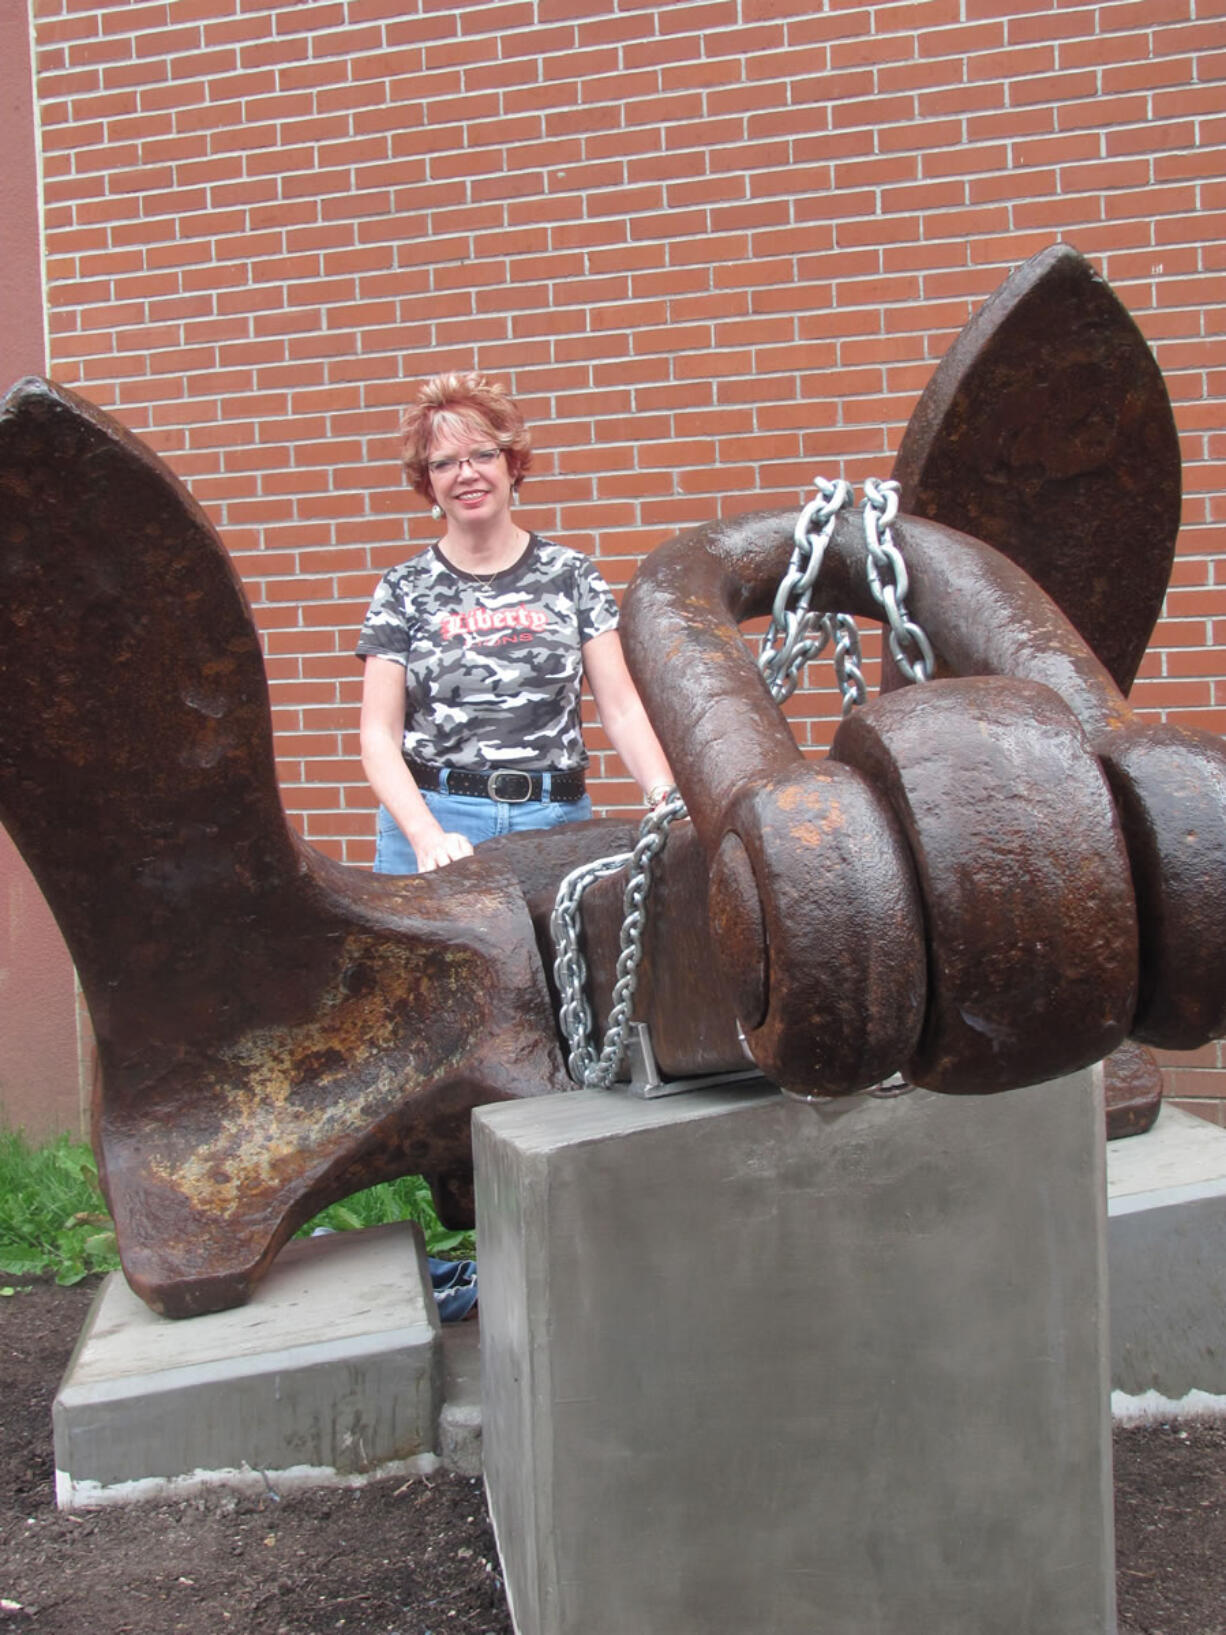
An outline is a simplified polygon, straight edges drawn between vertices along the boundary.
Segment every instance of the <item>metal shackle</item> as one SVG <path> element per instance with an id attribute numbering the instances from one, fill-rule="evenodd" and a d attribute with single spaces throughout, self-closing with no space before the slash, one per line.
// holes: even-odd
<path id="1" fill-rule="evenodd" d="M 1109 781 L 1128 852 L 1139 926 L 1139 996 L 1130 1034 L 1146 1043 L 1168 1049 L 1194 1049 L 1226 1033 L 1226 748 L 1218 736 L 1141 717 L 1056 604 L 1004 555 L 979 541 L 920 519 L 899 516 L 894 529 L 911 573 L 911 603 L 951 674 L 1010 675 L 1043 683 L 1059 693 L 1079 722 Z"/>
<path id="2" fill-rule="evenodd" d="M 847 1094 L 902 1066 L 935 1089 L 1005 1089 L 1097 1060 L 1136 1027 L 1152 1043 L 1220 1028 L 1226 985 L 1218 907 L 1226 890 L 1226 757 L 1216 739 L 1143 724 L 1064 614 L 1021 569 L 987 545 L 934 523 L 899 516 L 894 526 L 911 574 L 911 609 L 937 650 L 939 676 L 1011 677 L 1031 687 L 963 690 L 954 704 L 927 703 L 932 687 L 910 691 L 898 710 L 879 699 L 861 725 L 843 725 L 832 762 L 806 761 L 739 633 L 740 622 L 766 613 L 792 547 L 793 516 L 759 513 L 692 531 L 652 554 L 627 593 L 623 627 L 629 664 L 672 764 L 711 867 L 711 919 L 724 982 L 755 1060 L 767 1076 L 801 1094 Z M 996 731 L 1001 803 L 1020 754 L 1032 791 L 1044 782 L 1044 736 L 1063 747 L 1062 780 L 1078 787 L 1062 822 L 1053 808 L 1045 840 L 1037 832 L 1016 862 L 1020 879 L 1045 860 L 1052 883 L 1042 908 L 999 930 L 1019 961 L 1061 922 L 1064 962 L 1047 960 L 1047 989 L 1100 990 L 1101 1004 L 1057 1006 L 1065 1020 L 1049 1027 L 1035 987 L 1011 1009 L 1013 1033 L 1029 1014 L 1033 1041 L 986 1048 L 972 1018 L 958 1025 L 960 980 L 972 982 L 985 952 L 944 884 L 933 894 L 930 848 L 957 859 L 959 731 L 985 733 Z M 863 538 L 856 518 L 839 517 L 813 592 L 816 609 L 878 616 L 865 584 Z M 1204 857 L 1191 858 L 1168 809 L 1175 783 L 1198 791 Z M 1174 966 L 1171 922 L 1193 938 L 1209 967 L 1187 978 Z M 942 726 L 943 780 L 921 750 L 929 709 Z M 907 786 L 919 779 L 930 816 L 922 833 L 913 820 Z M 986 870 L 982 893 L 1009 877 L 1006 848 Z M 1062 898 L 1079 893 L 1094 912 L 1060 922 Z M 989 805 L 990 782 L 980 772 L 977 795 Z M 974 891 L 961 911 L 974 919 Z"/>
<path id="3" fill-rule="evenodd" d="M 1137 923 L 1128 856 L 1107 781 L 1075 717 L 1060 697 L 1041 683 L 1004 676 L 942 680 L 881 695 L 841 723 L 831 756 L 860 770 L 886 799 L 903 827 L 920 882 L 929 954 L 927 1007 L 919 1045 L 903 1069 L 909 1081 L 937 1091 L 983 1093 L 1055 1077 L 1099 1061 L 1125 1040 L 1132 1021 L 1137 997 Z"/>
<path id="4" fill-rule="evenodd" d="M 851 767 L 805 761 L 739 633 L 739 622 L 768 612 L 793 544 L 793 516 L 762 513 L 689 533 L 652 553 L 627 592 L 622 615 L 627 657 L 709 861 L 711 924 L 723 983 L 757 1065 L 771 1080 L 800 1093 L 842 1094 L 876 1083 L 912 1055 L 922 1024 L 926 986 L 924 931 L 915 875 L 900 826 L 866 779 Z"/>

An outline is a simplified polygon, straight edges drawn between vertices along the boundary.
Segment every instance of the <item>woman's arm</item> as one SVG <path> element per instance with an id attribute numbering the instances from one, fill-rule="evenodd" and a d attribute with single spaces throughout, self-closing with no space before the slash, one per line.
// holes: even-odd
<path id="1" fill-rule="evenodd" d="M 361 760 L 368 782 L 412 846 L 420 872 L 427 872 L 473 852 L 472 844 L 461 834 L 445 832 L 433 817 L 406 764 L 401 751 L 405 714 L 405 669 L 394 660 L 372 656 L 365 658 L 360 728 Z"/>
<path id="2" fill-rule="evenodd" d="M 673 776 L 666 757 L 647 716 L 640 697 L 626 666 L 619 634 L 614 630 L 597 635 L 584 644 L 582 651 L 585 672 L 593 693 L 602 723 L 614 747 L 633 776 L 648 795 L 660 795 L 673 786 Z"/>

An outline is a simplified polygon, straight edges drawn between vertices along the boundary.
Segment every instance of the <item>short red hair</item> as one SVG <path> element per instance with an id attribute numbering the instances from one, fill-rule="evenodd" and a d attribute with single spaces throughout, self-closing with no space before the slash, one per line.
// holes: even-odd
<path id="1" fill-rule="evenodd" d="M 512 483 L 517 485 L 532 463 L 530 440 L 521 410 L 501 385 L 473 372 L 451 372 L 433 376 L 420 386 L 415 405 L 405 412 L 400 423 L 402 459 L 409 482 L 424 498 L 433 499 L 428 464 L 431 448 L 438 434 L 486 438 L 504 451 Z"/>

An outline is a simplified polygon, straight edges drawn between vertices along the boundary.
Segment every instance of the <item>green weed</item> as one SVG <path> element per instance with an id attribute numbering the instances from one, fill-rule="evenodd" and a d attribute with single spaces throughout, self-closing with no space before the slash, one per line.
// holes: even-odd
<path id="1" fill-rule="evenodd" d="M 301 1229 L 299 1236 L 308 1235 L 318 1227 L 347 1230 L 405 1220 L 415 1220 L 422 1229 L 428 1252 L 435 1256 L 471 1257 L 476 1252 L 473 1233 L 451 1231 L 443 1227 L 437 1217 L 428 1185 L 421 1176 L 409 1176 L 375 1186 L 331 1206 Z"/>
<path id="2" fill-rule="evenodd" d="M 96 1164 L 88 1147 L 64 1137 L 39 1147 L 32 1147 L 20 1133 L 0 1130 L 0 1272 L 20 1276 L 52 1272 L 59 1284 L 70 1285 L 93 1273 L 116 1269 L 119 1264 L 113 1229 L 98 1186 Z"/>
<path id="3" fill-rule="evenodd" d="M 0 1129 L 0 1274 L 21 1277 L 52 1273 L 59 1284 L 74 1284 L 86 1276 L 119 1268 L 114 1230 L 98 1185 L 96 1164 L 89 1147 L 63 1137 L 35 1148 L 19 1133 Z M 429 1253 L 438 1256 L 472 1256 L 475 1252 L 473 1234 L 450 1231 L 440 1225 L 426 1181 L 418 1175 L 375 1186 L 329 1207 L 300 1230 L 297 1236 L 307 1236 L 318 1227 L 348 1230 L 412 1219 L 421 1226 Z M 15 1291 L 0 1286 L 0 1298 Z"/>

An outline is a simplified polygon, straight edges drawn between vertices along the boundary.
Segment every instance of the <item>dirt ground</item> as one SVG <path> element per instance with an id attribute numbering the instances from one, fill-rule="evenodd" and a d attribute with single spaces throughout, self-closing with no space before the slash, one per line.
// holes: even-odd
<path id="1" fill-rule="evenodd" d="M 511 1626 L 479 1481 L 450 1477 L 380 1482 L 366 1488 L 241 1499 L 215 1494 L 203 1499 L 63 1516 L 54 1506 L 50 1405 L 95 1288 L 90 1283 L 68 1290 L 37 1282 L 0 1303 L 0 1630 L 30 1630 L 45 1635 L 304 1635 L 342 1630 L 351 1635 L 509 1635 Z M 1115 1438 L 1120 1635 L 1226 1635 L 1226 1423 L 1118 1429 Z"/>

